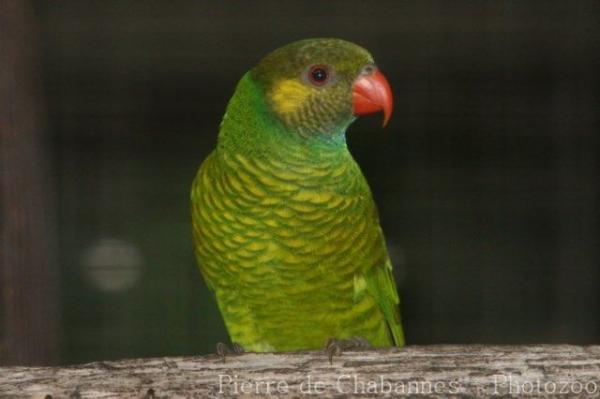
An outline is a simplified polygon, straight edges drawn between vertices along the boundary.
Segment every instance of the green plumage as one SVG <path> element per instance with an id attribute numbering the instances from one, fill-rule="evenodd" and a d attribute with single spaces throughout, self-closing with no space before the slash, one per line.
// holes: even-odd
<path id="1" fill-rule="evenodd" d="M 365 50 L 348 42 L 332 39 L 314 39 L 294 43 L 272 53 L 242 78 L 229 104 L 220 129 L 217 148 L 203 163 L 194 181 L 191 195 L 195 245 L 201 271 L 208 285 L 214 292 L 232 341 L 240 344 L 248 351 L 278 351 L 323 348 L 328 338 L 364 337 L 377 347 L 404 344 L 398 307 L 399 300 L 376 208 L 366 181 L 346 146 L 345 130 L 352 121 L 351 84 L 363 65 L 373 61 Z M 314 64 L 328 64 L 335 68 L 336 80 L 330 86 L 315 88 L 302 80 L 306 67 Z"/>

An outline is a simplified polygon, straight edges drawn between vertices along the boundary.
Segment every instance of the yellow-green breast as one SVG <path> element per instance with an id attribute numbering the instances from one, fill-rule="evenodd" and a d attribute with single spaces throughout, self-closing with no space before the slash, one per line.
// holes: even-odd
<path id="1" fill-rule="evenodd" d="M 202 272 L 208 284 L 214 291 L 232 340 L 253 351 L 292 350 L 322 347 L 327 339 L 361 336 L 377 346 L 393 345 L 393 340 L 378 298 L 368 291 L 369 276 L 380 271 L 389 277 L 389 262 L 375 207 L 363 175 L 345 148 L 308 165 L 302 154 L 284 153 L 270 159 L 254 159 L 240 153 L 213 152 L 203 163 L 193 184 L 192 207 L 196 250 Z"/>

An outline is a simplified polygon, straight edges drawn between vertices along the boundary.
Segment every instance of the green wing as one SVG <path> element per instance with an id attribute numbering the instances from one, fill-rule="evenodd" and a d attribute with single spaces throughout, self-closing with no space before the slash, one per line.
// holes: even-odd
<path id="1" fill-rule="evenodd" d="M 368 293 L 375 298 L 384 316 L 395 345 L 400 346 L 404 346 L 404 335 L 401 323 L 401 318 L 399 308 L 400 301 L 395 281 L 392 272 L 392 265 L 388 257 L 384 263 L 371 268 L 364 276 L 366 283 Z"/>

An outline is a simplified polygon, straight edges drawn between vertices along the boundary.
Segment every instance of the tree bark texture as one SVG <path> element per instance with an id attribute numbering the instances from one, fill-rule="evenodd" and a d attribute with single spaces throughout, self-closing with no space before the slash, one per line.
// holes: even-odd
<path id="1" fill-rule="evenodd" d="M 32 368 L 22 367 L 0 368 L 0 397 L 70 397 L 85 398 L 134 398 L 241 397 L 330 398 L 391 396 L 433 397 L 600 397 L 600 346 L 545 345 L 525 346 L 440 345 L 436 346 L 417 346 L 381 350 L 346 352 L 334 358 L 332 365 L 323 351 L 232 355 L 222 361 L 218 356 L 176 357 L 98 362 L 82 365 L 57 368 Z"/>

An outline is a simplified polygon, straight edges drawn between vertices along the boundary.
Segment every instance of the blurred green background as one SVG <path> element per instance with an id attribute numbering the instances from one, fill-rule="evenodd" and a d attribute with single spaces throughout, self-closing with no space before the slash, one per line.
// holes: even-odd
<path id="1" fill-rule="evenodd" d="M 390 81 L 395 94 L 395 114 L 387 128 L 381 131 L 379 117 L 359 119 L 349 130 L 349 146 L 371 184 L 394 262 L 408 344 L 545 342 L 598 343 L 600 336 L 600 269 L 598 254 L 598 142 L 600 107 L 600 3 L 593 1 L 569 2 L 500 1 L 496 2 L 392 1 L 270 2 L 188 1 L 89 1 L 33 2 L 27 10 L 35 36 L 39 96 L 44 114 L 41 144 L 49 168 L 44 169 L 54 199 L 47 215 L 56 235 L 51 243 L 57 280 L 54 361 L 63 364 L 105 359 L 211 353 L 216 343 L 228 339 L 215 302 L 197 270 L 192 249 L 188 194 L 196 169 L 214 146 L 221 116 L 239 78 L 267 52 L 293 40 L 317 36 L 340 37 L 368 47 Z"/>

